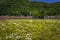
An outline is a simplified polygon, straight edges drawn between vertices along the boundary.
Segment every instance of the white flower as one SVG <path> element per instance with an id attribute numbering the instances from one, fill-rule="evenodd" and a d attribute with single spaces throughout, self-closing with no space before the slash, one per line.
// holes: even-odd
<path id="1" fill-rule="evenodd" d="M 20 36 L 16 36 L 16 39 L 20 39 L 22 37 Z"/>
<path id="2" fill-rule="evenodd" d="M 32 40 L 32 38 L 26 37 L 28 38 L 24 38 L 27 40 Z"/>
<path id="3" fill-rule="evenodd" d="M 6 36 L 6 39 L 13 38 L 15 36 L 12 34 L 8 36 Z"/>
<path id="4" fill-rule="evenodd" d="M 17 23 L 12 23 L 15 24 Z"/>
<path id="5" fill-rule="evenodd" d="M 32 20 L 29 20 L 29 22 L 32 22 Z"/>
<path id="6" fill-rule="evenodd" d="M 27 23 L 26 25 L 28 25 Z"/>
<path id="7" fill-rule="evenodd" d="M 27 32 L 27 36 L 32 34 L 28 33 Z"/>
<path id="8" fill-rule="evenodd" d="M 16 24 L 16 26 L 19 26 L 19 24 Z"/>
<path id="9" fill-rule="evenodd" d="M 7 36 L 6 39 L 11 38 L 13 37 L 11 36 Z"/>

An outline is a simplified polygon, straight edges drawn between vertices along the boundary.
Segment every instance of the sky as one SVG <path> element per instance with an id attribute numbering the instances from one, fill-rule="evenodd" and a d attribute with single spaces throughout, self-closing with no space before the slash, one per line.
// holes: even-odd
<path id="1" fill-rule="evenodd" d="M 52 3 L 56 2 L 60 2 L 60 0 L 34 0 L 32 1 L 36 1 L 40 2 L 38 1 L 43 2 Z"/>

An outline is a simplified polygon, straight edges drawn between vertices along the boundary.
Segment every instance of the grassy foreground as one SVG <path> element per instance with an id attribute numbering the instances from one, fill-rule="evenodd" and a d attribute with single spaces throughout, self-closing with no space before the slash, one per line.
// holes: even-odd
<path id="1" fill-rule="evenodd" d="M 58 19 L 50 19 L 52 20 L 48 19 L 43 19 L 45 20 L 41 19 L 14 19 L 16 20 L 12 19 L 10 20 L 0 20 L 0 40 L 60 40 L 60 19 L 56 20 Z"/>

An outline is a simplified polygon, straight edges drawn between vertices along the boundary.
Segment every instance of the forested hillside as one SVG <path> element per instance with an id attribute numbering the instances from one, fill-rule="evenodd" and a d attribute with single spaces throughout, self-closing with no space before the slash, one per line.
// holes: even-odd
<path id="1" fill-rule="evenodd" d="M 19 15 L 28 16 L 32 16 L 38 18 L 46 16 L 50 16 L 59 15 L 60 13 L 60 2 L 52 3 L 51 4 L 42 2 L 38 2 L 34 1 L 34 2 L 27 0 L 0 0 L 0 15 L 16 15 L 21 16 Z"/>

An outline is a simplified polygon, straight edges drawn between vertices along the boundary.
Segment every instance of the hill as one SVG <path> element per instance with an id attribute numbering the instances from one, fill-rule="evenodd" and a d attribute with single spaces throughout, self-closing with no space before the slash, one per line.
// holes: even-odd
<path id="1" fill-rule="evenodd" d="M 60 15 L 60 4 L 59 6 L 60 2 L 52 3 L 51 4 L 43 2 L 39 2 L 33 1 L 34 2 L 27 0 L 4 0 L 6 1 L 2 0 L 2 3 L 0 3 L 0 15 L 15 15 L 22 16 L 20 15 L 27 16 L 32 16 L 36 18 L 43 18 L 45 16 L 49 16 Z"/>

